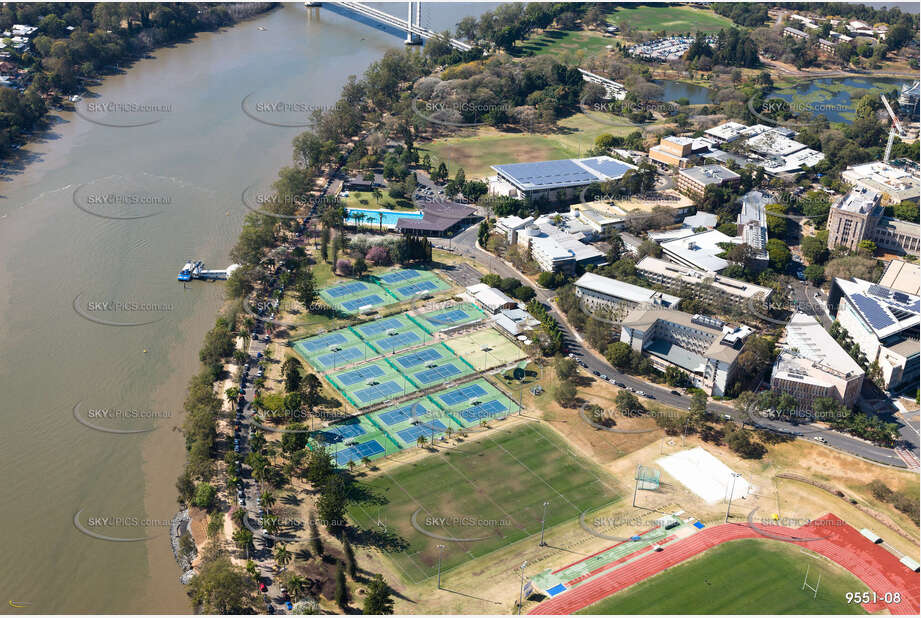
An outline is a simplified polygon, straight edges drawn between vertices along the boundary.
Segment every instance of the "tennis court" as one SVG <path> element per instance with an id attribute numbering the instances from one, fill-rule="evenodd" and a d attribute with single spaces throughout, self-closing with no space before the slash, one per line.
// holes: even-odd
<path id="1" fill-rule="evenodd" d="M 425 327 L 435 331 L 438 331 L 477 321 L 486 316 L 477 306 L 471 303 L 464 303 L 455 306 L 424 313 L 418 316 L 419 320 Z"/>
<path id="2" fill-rule="evenodd" d="M 385 289 L 378 285 L 367 281 L 352 281 L 323 288 L 319 293 L 320 298 L 332 307 L 348 313 L 356 313 L 364 307 L 377 307 L 394 303 L 392 295 L 388 294 Z"/>
<path id="3" fill-rule="evenodd" d="M 393 366 L 383 359 L 379 359 L 352 368 L 329 374 L 325 377 L 356 408 L 366 407 L 399 396 L 414 392 L 417 388 L 412 382 L 398 372 Z"/>
<path id="4" fill-rule="evenodd" d="M 519 406 L 501 391 L 493 385 L 484 379 L 480 378 L 472 382 L 441 392 L 433 394 L 430 399 L 462 427 L 467 428 L 478 426 L 483 420 L 502 418 L 519 411 Z"/>
<path id="5" fill-rule="evenodd" d="M 390 331 L 398 331 L 412 328 L 415 324 L 404 314 L 379 319 L 363 324 L 354 327 L 354 331 L 362 338 L 367 340 L 382 336 L 386 334 Z"/>
<path id="6" fill-rule="evenodd" d="M 435 344 L 437 345 L 422 348 L 403 354 L 397 356 L 392 359 L 399 369 L 404 370 L 413 368 L 426 363 L 453 357 L 453 354 L 445 348 L 443 344 Z"/>
<path id="7" fill-rule="evenodd" d="M 379 277 L 379 279 L 382 283 L 389 284 L 393 284 L 413 279 L 420 277 L 420 271 L 412 269 L 401 269 L 387 273 Z"/>
<path id="8" fill-rule="evenodd" d="M 445 290 L 451 287 L 434 272 L 414 269 L 402 269 L 387 273 L 378 277 L 376 282 L 396 299 L 401 302 L 422 294 Z"/>
<path id="9" fill-rule="evenodd" d="M 422 344 L 431 339 L 430 335 L 417 326 L 412 326 L 404 330 L 396 331 L 391 331 L 369 341 L 369 344 L 381 354 L 390 354 L 398 352 L 409 347 Z"/>
<path id="10" fill-rule="evenodd" d="M 363 342 L 360 342 L 341 348 L 334 346 L 329 351 L 310 357 L 306 357 L 307 361 L 318 370 L 325 371 L 378 356 L 378 352 Z"/>
<path id="11" fill-rule="evenodd" d="M 449 339 L 446 344 L 456 355 L 466 360 L 474 366 L 477 371 L 484 371 L 491 368 L 503 366 L 526 357 L 525 352 L 517 345 L 493 328 L 484 328 L 477 331 Z"/>
<path id="12" fill-rule="evenodd" d="M 429 363 L 423 368 L 410 374 L 413 382 L 417 384 L 422 388 L 426 388 L 439 383 L 458 379 L 467 375 L 474 373 L 474 368 L 459 358 L 453 358 L 439 363 Z"/>
<path id="13" fill-rule="evenodd" d="M 346 466 L 351 461 L 360 462 L 364 457 L 373 458 L 385 454 L 385 448 L 376 440 L 372 440 L 365 442 L 356 444 L 334 452 L 335 463 L 340 466 Z"/>

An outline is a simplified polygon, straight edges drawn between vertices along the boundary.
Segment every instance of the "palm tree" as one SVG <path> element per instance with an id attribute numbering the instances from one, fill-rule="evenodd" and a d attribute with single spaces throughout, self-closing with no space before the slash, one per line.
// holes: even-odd
<path id="1" fill-rule="evenodd" d="M 384 217 L 384 213 L 382 212 L 378 212 L 379 224 L 379 231 L 383 232 L 382 231 L 382 222 Z M 380 191 L 379 190 L 375 189 L 375 190 L 379 195 Z"/>
<path id="2" fill-rule="evenodd" d="M 266 490 L 261 493 L 260 498 L 261 505 L 265 508 L 266 512 L 269 512 L 271 508 L 275 505 L 276 501 L 274 494 L 270 491 Z"/>
<path id="3" fill-rule="evenodd" d="M 249 548 L 252 543 L 253 537 L 253 533 L 249 530 L 245 528 L 242 528 L 235 531 L 232 537 L 234 542 L 237 547 L 246 551 L 247 559 L 249 556 Z"/>
<path id="4" fill-rule="evenodd" d="M 379 200 L 382 196 L 382 193 L 380 189 L 376 187 L 372 188 L 372 193 L 375 199 L 377 204 L 379 204 Z M 382 220 L 383 215 L 381 213 L 380 216 Z"/>
<path id="5" fill-rule="evenodd" d="M 355 467 L 356 466 L 355 461 L 350 459 L 347 463 L 347 466 L 350 472 L 353 472 Z"/>
<path id="6" fill-rule="evenodd" d="M 247 516 L 247 511 L 243 508 L 237 508 L 232 514 L 232 519 L 239 527 L 243 527 Z"/>
<path id="7" fill-rule="evenodd" d="M 248 574 L 255 578 L 258 574 L 258 570 L 256 564 L 252 559 L 248 559 L 246 566 L 246 570 Z"/>
<path id="8" fill-rule="evenodd" d="M 274 535 L 278 532 L 279 528 L 279 521 L 277 516 L 272 515 L 268 515 L 263 518 L 263 528 L 269 535 Z"/>
<path id="9" fill-rule="evenodd" d="M 361 462 L 362 460 L 362 464 L 366 467 L 370 467 L 371 463 L 371 459 L 367 456 L 363 456 Z"/>
<path id="10" fill-rule="evenodd" d="M 292 555 L 285 545 L 279 543 L 274 550 L 274 558 L 277 565 L 282 569 L 291 561 Z"/>
<path id="11" fill-rule="evenodd" d="M 299 600 L 307 588 L 307 581 L 304 577 L 294 574 L 286 579 L 286 587 L 293 600 Z"/>
<path id="12" fill-rule="evenodd" d="M 425 446 L 424 445 L 426 444 L 427 440 L 425 436 L 424 435 L 420 435 L 416 440 L 417 444 L 420 448 Z"/>
<path id="13" fill-rule="evenodd" d="M 454 432 L 453 428 L 449 426 L 450 427 L 447 427 L 445 432 L 448 439 L 450 439 L 452 436 Z"/>

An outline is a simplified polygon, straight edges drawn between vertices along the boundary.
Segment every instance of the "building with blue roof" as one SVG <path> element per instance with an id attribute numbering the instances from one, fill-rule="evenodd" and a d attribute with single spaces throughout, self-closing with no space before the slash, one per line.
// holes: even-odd
<path id="1" fill-rule="evenodd" d="M 497 165 L 491 166 L 497 176 L 489 181 L 492 193 L 524 199 L 557 201 L 578 196 L 582 190 L 592 184 L 617 180 L 623 177 L 628 171 L 638 169 L 634 165 L 620 161 L 608 156 L 599 156 L 590 158 L 557 160 Z"/>

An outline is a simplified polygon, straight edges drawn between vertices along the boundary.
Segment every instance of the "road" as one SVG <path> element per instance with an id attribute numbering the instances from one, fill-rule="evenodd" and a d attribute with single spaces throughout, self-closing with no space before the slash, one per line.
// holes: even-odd
<path id="1" fill-rule="evenodd" d="M 879 463 L 906 468 L 904 461 L 891 449 L 880 447 L 860 439 L 811 424 L 796 424 L 786 421 L 761 418 L 754 419 L 738 411 L 731 405 L 718 402 L 710 402 L 707 407 L 710 412 L 721 418 L 728 414 L 735 422 L 753 425 L 757 421 L 757 427 L 777 432 L 790 434 L 802 439 L 824 438 L 828 446 Z M 585 363 L 587 371 L 593 375 L 604 374 L 628 387 L 651 394 L 658 401 L 666 405 L 685 410 L 690 409 L 690 396 L 673 394 L 672 390 L 623 373 L 617 370 L 600 355 L 583 344 L 580 338 L 574 334 L 558 311 L 553 300 L 555 292 L 535 286 L 537 298 L 548 306 L 563 331 L 566 348 Z M 472 226 L 453 238 L 451 242 L 452 251 L 486 265 L 490 271 L 503 277 L 513 277 L 524 279 L 522 274 L 502 260 L 476 246 L 478 226 Z M 449 246 L 446 239 L 433 239 L 433 244 L 443 248 Z M 811 295 L 810 286 L 805 286 L 799 293 Z M 916 439 L 912 443 L 912 451 L 918 453 L 918 445 Z M 802 305 L 814 307 L 814 302 Z"/>
<path id="2" fill-rule="evenodd" d="M 248 442 L 249 434 L 253 426 L 254 409 L 252 405 L 257 393 L 253 385 L 259 369 L 258 360 L 265 352 L 267 345 L 264 324 L 257 320 L 247 353 L 249 357 L 243 379 L 239 385 L 244 395 L 243 411 L 237 414 L 234 435 L 240 442 L 240 453 L 245 457 L 250 450 Z M 253 544 L 254 548 L 250 557 L 256 562 L 259 573 L 258 581 L 266 585 L 267 589 L 263 596 L 269 613 L 288 613 L 283 609 L 285 603 L 276 574 L 272 548 L 274 543 L 258 531 L 254 533 Z M 256 504 L 261 492 L 258 481 L 253 478 L 251 468 L 244 463 L 241 477 L 244 483 L 245 506 L 252 529 L 261 530 L 260 507 Z"/>

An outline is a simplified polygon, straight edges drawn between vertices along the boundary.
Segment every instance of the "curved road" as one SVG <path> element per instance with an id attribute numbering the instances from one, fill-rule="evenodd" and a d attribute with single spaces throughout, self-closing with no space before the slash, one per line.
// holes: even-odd
<path id="1" fill-rule="evenodd" d="M 588 371 L 603 374 L 636 390 L 642 390 L 653 395 L 656 400 L 673 407 L 688 410 L 691 400 L 689 396 L 672 394 L 672 390 L 620 372 L 595 351 L 583 345 L 580 337 L 572 331 L 561 315 L 553 301 L 555 292 L 535 286 L 537 297 L 548 306 L 563 331 L 566 348 L 584 362 Z M 907 467 L 903 460 L 891 449 L 877 446 L 864 440 L 810 424 L 794 424 L 787 421 L 757 418 L 757 427 L 781 433 L 791 434 L 801 439 L 823 438 L 829 447 L 879 463 L 903 468 Z M 504 277 L 514 277 L 526 281 L 524 276 L 504 261 L 476 246 L 478 225 L 473 225 L 450 240 L 449 246 L 447 239 L 433 239 L 433 244 L 442 248 L 450 246 L 453 251 L 488 266 L 490 271 Z M 731 405 L 718 402 L 710 402 L 707 409 L 718 417 L 730 416 L 735 422 L 753 425 L 755 420 L 739 412 Z M 918 449 L 917 441 L 912 441 L 912 449 L 917 455 Z"/>

